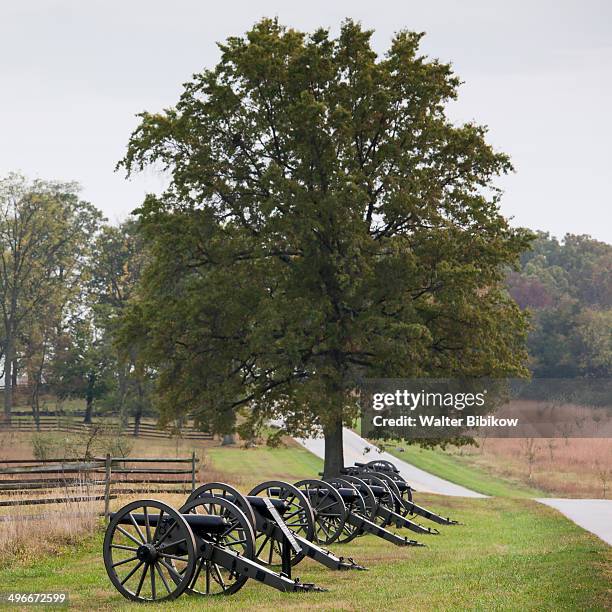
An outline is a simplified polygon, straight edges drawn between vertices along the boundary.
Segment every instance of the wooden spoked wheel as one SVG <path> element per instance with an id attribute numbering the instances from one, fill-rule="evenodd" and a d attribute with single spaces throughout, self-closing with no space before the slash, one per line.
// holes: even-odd
<path id="1" fill-rule="evenodd" d="M 375 497 L 377 502 L 377 507 L 382 506 L 392 511 L 395 511 L 396 505 L 396 500 L 392 492 L 385 481 L 374 475 L 373 472 L 363 471 L 365 472 L 360 472 L 358 478 L 363 481 L 372 488 Z M 372 519 L 374 522 L 382 527 L 386 527 L 390 521 L 379 516 L 375 513 Z"/>
<path id="2" fill-rule="evenodd" d="M 363 496 L 360 492 L 356 485 L 340 477 L 333 478 L 325 479 L 325 482 L 329 483 L 337 489 L 344 488 L 350 489 L 357 497 L 353 500 L 348 502 L 344 500 L 348 513 L 368 518 L 369 512 L 366 507 L 365 501 Z M 342 533 L 335 539 L 339 543 L 347 543 L 351 541 L 356 537 L 361 534 L 360 529 L 352 524 L 348 520 L 343 524 Z"/>
<path id="3" fill-rule="evenodd" d="M 172 507 L 160 501 L 147 499 L 131 502 L 115 513 L 107 528 L 103 544 L 103 559 L 108 576 L 119 592 L 128 599 L 141 602 L 171 600 L 182 594 L 190 585 L 196 566 L 196 545 L 193 533 L 184 518 Z"/>
<path id="4" fill-rule="evenodd" d="M 340 494 L 329 482 L 313 479 L 305 479 L 294 484 L 305 494 L 311 505 L 314 513 L 316 525 L 316 537 L 318 542 L 327 545 L 336 541 L 343 531 L 347 515 L 347 509 Z"/>
<path id="5" fill-rule="evenodd" d="M 401 475 L 394 472 L 385 471 L 378 473 L 379 477 L 383 474 L 394 482 L 399 491 L 401 501 L 412 502 L 412 489 Z M 400 509 L 400 513 L 405 516 L 410 512 L 403 505 Z"/>
<path id="6" fill-rule="evenodd" d="M 285 501 L 285 510 L 280 513 L 283 520 L 293 533 L 311 541 L 315 538 L 315 517 L 311 506 L 305 495 L 296 487 L 284 481 L 266 481 L 253 488 L 248 494 L 273 499 L 279 499 Z M 263 532 L 256 532 L 256 557 L 259 562 L 268 565 L 282 565 L 282 552 L 279 543 Z M 297 553 L 290 546 L 290 562 L 291 566 L 297 565 L 305 556 L 304 551 Z"/>
<path id="7" fill-rule="evenodd" d="M 245 513 L 235 504 L 226 498 L 209 495 L 202 494 L 185 504 L 180 510 L 184 515 L 195 514 L 202 516 L 221 517 L 226 521 L 226 526 L 221 530 L 213 532 L 201 532 L 194 528 L 196 542 L 208 542 L 233 552 L 248 559 L 255 559 L 255 540 L 253 528 Z M 197 562 L 187 593 L 206 596 L 229 595 L 237 592 L 249 579 L 245 576 L 240 577 L 233 572 L 207 559 L 200 557 Z"/>
<path id="8" fill-rule="evenodd" d="M 393 495 L 394 504 L 394 508 L 393 508 L 396 513 L 401 514 L 402 510 L 403 510 L 401 493 L 399 489 L 395 480 L 390 477 L 387 473 L 379 472 L 375 472 L 374 475 L 385 483 L 387 487 Z"/>
<path id="9" fill-rule="evenodd" d="M 356 487 L 362 496 L 365 505 L 366 511 L 365 517 L 374 522 L 376 522 L 376 510 L 378 505 L 378 501 L 369 485 L 364 481 L 356 476 L 342 475 L 341 480 L 345 481 Z"/>
<path id="10" fill-rule="evenodd" d="M 224 498 L 233 503 L 246 515 L 255 530 L 255 517 L 253 509 L 245 496 L 232 486 L 221 482 L 211 482 L 203 485 L 194 490 L 187 499 L 187 503 L 205 495 Z"/>

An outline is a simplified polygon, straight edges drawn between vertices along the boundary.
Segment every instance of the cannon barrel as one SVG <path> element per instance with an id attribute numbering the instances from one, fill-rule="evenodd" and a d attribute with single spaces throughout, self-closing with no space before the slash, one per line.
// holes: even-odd
<path id="1" fill-rule="evenodd" d="M 409 514 L 413 515 L 417 515 L 443 525 L 455 525 L 459 524 L 457 521 L 443 517 L 418 505 L 411 501 L 401 499 L 400 502 Z M 368 485 L 375 497 L 379 500 L 386 492 L 383 487 L 375 485 Z M 358 490 L 363 491 L 364 487 L 360 485 L 355 485 Z M 408 488 L 411 488 L 407 485 L 404 485 Z M 434 529 L 429 531 L 433 533 Z"/>
<path id="2" fill-rule="evenodd" d="M 254 495 L 247 495 L 246 498 L 250 505 L 258 510 L 266 510 L 267 508 L 264 498 Z M 268 498 L 277 511 L 282 515 L 287 510 L 288 506 L 286 500 L 275 498 Z"/>
<path id="3" fill-rule="evenodd" d="M 224 517 L 192 514 L 184 514 L 182 515 L 192 530 L 196 533 L 217 533 L 222 532 L 228 527 L 229 523 Z M 156 527 L 158 523 L 159 515 L 152 514 L 147 517 L 143 514 L 131 513 L 131 515 L 123 516 L 119 522 L 121 524 L 133 524 L 129 517 L 133 517 L 136 522 L 139 526 L 146 526 L 147 520 L 151 527 Z M 162 522 L 170 523 L 173 519 L 163 517 Z M 114 513 L 112 513 L 110 518 L 114 518 Z"/>
<path id="4" fill-rule="evenodd" d="M 336 491 L 340 494 L 344 501 L 350 502 L 354 501 L 359 497 L 355 490 L 347 487 L 346 488 L 342 487 L 343 488 L 336 488 Z M 319 489 L 315 492 L 319 495 L 323 495 L 327 493 L 327 489 Z M 312 489 L 311 491 L 303 492 L 308 495 L 315 493 Z M 273 495 L 275 490 L 272 490 Z"/>

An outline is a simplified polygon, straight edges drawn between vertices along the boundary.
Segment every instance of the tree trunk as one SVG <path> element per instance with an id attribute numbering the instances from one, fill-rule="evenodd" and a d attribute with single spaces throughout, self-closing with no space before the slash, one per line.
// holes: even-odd
<path id="1" fill-rule="evenodd" d="M 32 391 L 31 402 L 32 412 L 37 432 L 40 431 L 40 415 L 39 392 L 39 388 L 40 386 L 39 381 L 35 381 L 34 386 Z"/>
<path id="2" fill-rule="evenodd" d="M 235 439 L 234 434 L 224 434 L 222 440 L 222 446 L 228 445 L 232 445 L 235 443 Z"/>
<path id="3" fill-rule="evenodd" d="M 144 393 L 142 385 L 139 380 L 137 384 L 137 389 L 138 397 L 136 410 L 135 414 L 134 431 L 133 433 L 134 437 L 138 437 L 143 413 Z"/>
<path id="4" fill-rule="evenodd" d="M 127 394 L 127 379 L 124 366 L 120 366 L 118 370 L 118 383 L 119 405 L 118 407 L 119 411 L 121 426 L 123 428 L 127 428 L 129 418 L 126 409 L 125 401 Z"/>
<path id="5" fill-rule="evenodd" d="M 44 365 L 45 365 L 46 345 L 46 337 L 42 344 L 42 351 L 39 366 L 35 374 L 31 369 L 28 373 L 28 378 L 32 378 L 33 387 L 32 392 L 32 407 L 33 415 L 37 431 L 40 431 L 40 389 L 42 384 Z"/>
<path id="6" fill-rule="evenodd" d="M 13 403 L 12 370 L 14 358 L 14 352 L 13 339 L 10 333 L 5 340 L 5 348 L 4 363 L 5 367 L 4 384 L 4 415 L 6 424 L 10 426 Z"/>
<path id="7" fill-rule="evenodd" d="M 86 407 L 84 421 L 85 424 L 91 424 L 92 420 L 93 407 L 94 393 L 94 388 L 96 377 L 94 373 L 90 373 L 88 376 L 88 384 L 86 394 Z"/>
<path id="8" fill-rule="evenodd" d="M 17 388 L 18 380 L 18 365 L 16 357 L 13 361 L 11 376 L 11 380 L 12 388 L 15 389 Z"/>
<path id="9" fill-rule="evenodd" d="M 139 403 L 136 409 L 133 434 L 134 438 L 139 436 L 140 428 L 142 417 L 142 407 Z"/>
<path id="10" fill-rule="evenodd" d="M 342 419 L 340 417 L 324 429 L 325 448 L 324 471 L 324 478 L 328 478 L 338 476 L 341 470 L 344 466 L 343 439 Z"/>

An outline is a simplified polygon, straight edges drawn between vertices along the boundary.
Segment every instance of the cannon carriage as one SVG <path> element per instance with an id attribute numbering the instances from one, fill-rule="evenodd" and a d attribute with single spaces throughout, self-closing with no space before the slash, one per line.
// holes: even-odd
<path id="1" fill-rule="evenodd" d="M 336 479 L 323 480 L 307 479 L 294 484 L 306 494 L 313 508 L 318 528 L 317 536 L 324 544 L 330 544 L 336 541 L 349 541 L 358 535 L 369 534 L 374 535 L 398 546 L 423 546 L 422 543 L 394 533 L 388 530 L 375 519 L 381 515 L 386 516 L 393 512 L 382 505 L 373 492 L 374 503 L 368 508 L 358 486 Z M 427 528 L 418 526 L 396 514 L 400 527 L 410 527 L 414 532 L 418 527 L 419 533 L 427 534 L 435 532 Z"/>
<path id="2" fill-rule="evenodd" d="M 179 511 L 160 501 L 147 499 L 131 502 L 112 515 L 106 531 L 103 547 L 104 564 L 111 582 L 125 598 L 136 601 L 164 601 L 174 599 L 184 593 L 207 596 L 230 595 L 239 591 L 250 578 L 281 591 L 289 592 L 323 590 L 313 584 L 300 582 L 257 562 L 255 536 L 251 523 L 242 510 L 228 499 L 204 495 L 186 503 Z"/>
<path id="3" fill-rule="evenodd" d="M 414 490 L 399 473 L 393 464 L 385 460 L 376 460 L 365 464 L 356 462 L 354 466 L 343 468 L 340 474 L 344 476 L 354 476 L 366 481 L 370 478 L 376 478 L 385 482 L 395 500 L 394 512 L 405 517 L 412 516 L 419 516 L 441 525 L 456 525 L 458 522 L 414 503 L 413 496 Z"/>

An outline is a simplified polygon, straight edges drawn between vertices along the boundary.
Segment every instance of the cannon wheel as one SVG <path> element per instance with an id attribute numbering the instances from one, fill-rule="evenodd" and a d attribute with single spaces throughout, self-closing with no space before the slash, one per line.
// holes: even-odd
<path id="1" fill-rule="evenodd" d="M 254 530 L 255 528 L 255 515 L 253 509 L 244 495 L 233 487 L 225 483 L 219 482 L 211 482 L 203 485 L 194 490 L 187 499 L 187 503 L 205 495 L 225 498 L 235 504 L 246 516 L 249 520 Z"/>
<path id="2" fill-rule="evenodd" d="M 384 491 L 383 495 L 379 498 L 375 496 L 378 504 L 385 507 L 390 510 L 395 512 L 396 506 L 396 500 L 394 495 L 388 486 L 387 483 L 372 472 L 369 471 L 359 472 L 358 478 L 371 486 L 381 487 Z M 382 527 L 386 527 L 389 523 L 389 521 L 381 518 L 375 514 L 375 518 L 370 519 Z"/>
<path id="3" fill-rule="evenodd" d="M 188 587 L 194 574 L 196 563 L 196 546 L 193 533 L 182 515 L 170 506 L 158 500 L 145 499 L 129 503 L 115 513 L 106 530 L 103 546 L 103 557 L 106 570 L 111 582 L 120 593 L 128 599 L 139 602 L 172 600 L 181 595 Z M 140 525 L 133 516 L 134 511 L 144 516 L 144 524 Z M 166 549 L 171 549 L 178 554 L 170 555 Z M 174 550 L 179 545 L 179 551 Z"/>
<path id="4" fill-rule="evenodd" d="M 288 507 L 282 516 L 283 520 L 292 532 L 310 541 L 314 539 L 316 525 L 313 510 L 307 498 L 298 488 L 284 481 L 266 481 L 256 486 L 250 491 L 249 495 L 281 499 L 287 501 Z M 282 555 L 279 543 L 271 540 L 267 535 L 261 532 L 256 532 L 256 558 L 262 563 L 268 565 L 282 565 Z M 290 562 L 291 566 L 297 565 L 305 556 L 305 552 L 296 553 L 290 546 Z"/>
<path id="5" fill-rule="evenodd" d="M 352 490 L 357 494 L 357 498 L 347 505 L 347 511 L 363 517 L 369 517 L 369 513 L 363 496 L 355 484 L 351 483 L 340 477 L 325 479 L 325 483 L 329 483 L 336 488 L 348 488 Z M 360 534 L 360 530 L 346 520 L 342 529 L 342 533 L 337 537 L 337 542 L 342 543 L 347 543 L 351 541 Z"/>
<path id="6" fill-rule="evenodd" d="M 406 481 L 400 474 L 393 472 L 383 472 L 384 475 L 392 480 L 398 485 L 398 483 L 402 483 L 407 485 L 403 490 L 398 487 L 402 501 L 412 502 L 412 488 L 408 485 Z M 400 513 L 405 516 L 410 512 L 402 505 Z"/>
<path id="7" fill-rule="evenodd" d="M 378 472 L 374 472 L 373 476 L 375 476 L 384 482 L 393 495 L 394 503 L 394 511 L 400 515 L 404 508 L 401 502 L 402 498 L 402 495 L 395 481 L 386 473 Z"/>
<path id="8" fill-rule="evenodd" d="M 358 489 L 364 500 L 366 511 L 365 517 L 374 522 L 377 520 L 376 513 L 378 502 L 372 490 L 368 484 L 358 477 L 347 475 L 342 475 L 341 480 L 345 481 Z"/>
<path id="9" fill-rule="evenodd" d="M 399 471 L 394 464 L 386 460 L 381 459 L 368 462 L 365 466 L 366 468 L 377 472 L 382 471 L 384 472 L 389 471 L 394 473 L 398 473 Z"/>
<path id="10" fill-rule="evenodd" d="M 200 535 L 196 533 L 196 539 L 201 538 L 206 541 L 234 552 L 248 559 L 254 559 L 255 553 L 255 538 L 253 528 L 245 513 L 235 504 L 227 498 L 202 494 L 187 503 L 181 508 L 181 513 L 224 517 L 228 523 L 227 529 L 219 534 Z M 234 572 L 210 561 L 200 557 L 186 593 L 206 596 L 229 595 L 236 593 L 249 579 L 245 576 L 239 576 Z"/>
<path id="11" fill-rule="evenodd" d="M 340 494 L 330 483 L 315 479 L 304 479 L 294 484 L 299 489 L 305 493 L 313 509 L 316 523 L 316 534 L 317 542 L 328 545 L 336 541 L 342 533 L 347 516 L 347 509 Z"/>

